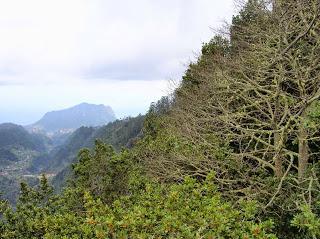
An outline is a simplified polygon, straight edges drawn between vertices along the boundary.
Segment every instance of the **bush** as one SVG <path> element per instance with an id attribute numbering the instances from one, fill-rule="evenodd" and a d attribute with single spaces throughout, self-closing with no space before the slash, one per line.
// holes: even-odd
<path id="1" fill-rule="evenodd" d="M 80 238 L 230 238 L 234 239 L 239 238 L 276 238 L 276 236 L 269 233 L 273 226 L 271 221 L 260 222 L 255 219 L 255 204 L 252 202 L 243 203 L 241 209 L 236 209 L 228 203 L 223 202 L 209 178 L 206 182 L 201 184 L 192 179 L 187 178 L 184 183 L 172 185 L 161 184 L 149 182 L 145 182 L 144 188 L 135 192 L 131 195 L 121 197 L 110 205 L 106 205 L 99 199 L 95 199 L 88 193 L 85 194 L 85 213 L 81 219 L 74 218 L 78 223 L 68 222 L 75 234 L 68 234 L 65 227 L 67 218 L 72 219 L 68 213 L 67 216 L 49 216 L 46 220 L 50 221 L 49 225 L 59 225 L 49 227 L 45 238 Z M 74 226 L 78 227 L 75 231 Z"/>

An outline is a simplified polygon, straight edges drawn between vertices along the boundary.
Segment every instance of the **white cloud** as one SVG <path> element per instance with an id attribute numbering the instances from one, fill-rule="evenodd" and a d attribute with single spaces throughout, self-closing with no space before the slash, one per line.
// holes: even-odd
<path id="1" fill-rule="evenodd" d="M 44 102 L 48 105 L 53 104 L 50 100 L 44 99 L 38 91 L 49 92 L 56 88 L 64 88 L 76 95 L 77 99 L 82 98 L 81 85 L 97 87 L 103 83 L 113 87 L 125 84 L 130 85 L 130 81 L 137 83 L 139 79 L 146 84 L 146 80 L 160 82 L 172 77 L 179 78 L 184 70 L 183 64 L 188 62 L 201 47 L 201 43 L 207 41 L 212 37 L 213 33 L 210 27 L 216 28 L 220 26 L 224 20 L 230 20 L 233 13 L 233 0 L 134 0 L 0 0 L 0 88 L 12 89 L 13 94 L 17 84 L 39 97 L 35 102 L 24 101 L 17 94 L 15 104 L 28 104 L 32 109 L 41 108 L 37 102 Z M 8 104 L 9 100 L 0 95 L 0 111 L 3 104 Z M 119 98 L 126 99 L 128 94 L 119 92 Z M 68 101 L 66 94 L 60 101 Z M 119 103 L 115 102 L 114 108 L 120 107 Z M 98 97 L 96 101 L 108 98 Z M 142 94 L 136 98 L 144 99 Z M 133 104 L 129 100 L 127 104 Z"/>

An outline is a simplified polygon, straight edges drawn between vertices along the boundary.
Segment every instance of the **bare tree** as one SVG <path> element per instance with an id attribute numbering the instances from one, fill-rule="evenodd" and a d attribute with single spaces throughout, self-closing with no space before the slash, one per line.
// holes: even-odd
<path id="1" fill-rule="evenodd" d="M 175 103 L 169 118 L 172 130 L 197 148 L 201 148 L 194 160 L 186 155 L 173 154 L 168 158 L 163 154 L 161 160 L 153 159 L 156 164 L 153 172 L 161 172 L 167 178 L 174 174 L 176 179 L 185 175 L 204 175 L 211 170 L 216 171 L 218 181 L 223 190 L 251 197 L 254 192 L 270 195 L 271 200 L 266 205 L 271 206 L 276 195 L 280 192 L 287 177 L 297 179 L 295 187 L 305 192 L 306 188 L 300 185 L 305 182 L 316 182 L 318 178 L 307 169 L 310 164 L 310 143 L 316 140 L 317 127 L 313 128 L 308 126 L 309 116 L 313 106 L 320 96 L 320 63 L 320 19 L 319 15 L 320 3 L 316 0 L 309 1 L 297 0 L 293 1 L 275 0 L 270 8 L 270 1 L 251 0 L 244 11 L 234 20 L 229 38 L 217 37 L 203 47 L 202 55 L 197 62 L 191 65 L 181 85 L 175 92 Z M 210 150 L 228 146 L 224 160 L 219 159 L 219 152 Z M 274 189 L 262 177 L 272 177 L 279 183 Z"/>

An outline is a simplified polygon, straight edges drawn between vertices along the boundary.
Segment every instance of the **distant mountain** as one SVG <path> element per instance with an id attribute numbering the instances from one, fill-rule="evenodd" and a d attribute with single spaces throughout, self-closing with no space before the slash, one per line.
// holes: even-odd
<path id="1" fill-rule="evenodd" d="M 116 118 L 114 112 L 110 106 L 90 104 L 86 103 L 83 103 L 67 109 L 56 111 L 49 112 L 44 115 L 40 120 L 32 125 L 26 127 L 30 132 L 44 132 L 50 135 L 67 134 L 83 126 L 91 127 L 100 126 L 104 125 L 115 120 Z"/>

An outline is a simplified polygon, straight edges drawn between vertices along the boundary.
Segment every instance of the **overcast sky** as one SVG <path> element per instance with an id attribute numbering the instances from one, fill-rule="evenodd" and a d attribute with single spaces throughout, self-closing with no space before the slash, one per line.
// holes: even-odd
<path id="1" fill-rule="evenodd" d="M 212 29 L 216 29 L 223 25 L 225 20 L 229 22 L 235 11 L 233 0 L 90 0 L 0 0 L 0 122 L 12 122 L 22 124 L 28 124 L 39 119 L 45 112 L 64 108 L 84 102 L 110 105 L 118 117 L 145 113 L 150 103 L 167 94 L 170 88 L 168 84 L 169 79 L 179 80 L 189 61 L 194 59 L 195 54 L 199 52 L 202 43 L 210 40 L 214 33 Z"/>

